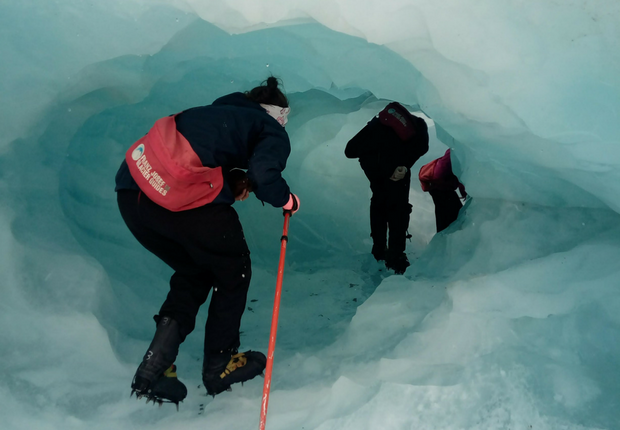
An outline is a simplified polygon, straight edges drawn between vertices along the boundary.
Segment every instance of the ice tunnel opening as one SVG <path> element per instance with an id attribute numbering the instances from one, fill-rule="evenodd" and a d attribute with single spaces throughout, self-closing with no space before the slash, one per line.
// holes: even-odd
<path id="1" fill-rule="evenodd" d="M 280 345 L 291 354 L 328 344 L 341 334 L 359 306 L 379 284 L 382 278 L 359 274 L 359 268 L 369 265 L 370 240 L 368 223 L 369 185 L 357 161 L 344 158 L 344 144 L 391 100 L 399 101 L 411 111 L 422 114 L 415 98 L 415 88 L 406 85 L 399 98 L 384 84 L 387 79 L 406 81 L 418 72 L 406 61 L 385 48 L 312 24 L 274 28 L 232 36 L 205 22 L 198 20 L 177 35 L 156 54 L 123 56 L 90 65 L 76 76 L 71 86 L 60 94 L 40 122 L 41 135 L 33 139 L 36 149 L 29 155 L 42 162 L 34 168 L 47 179 L 43 189 L 31 190 L 24 198 L 49 208 L 45 214 L 24 206 L 13 224 L 13 233 L 24 241 L 64 252 L 86 251 L 105 270 L 105 278 L 86 301 L 108 333 L 114 351 L 124 361 L 135 361 L 144 345 L 134 340 L 147 341 L 152 335 L 152 318 L 166 294 L 171 270 L 137 243 L 122 223 L 110 184 L 126 149 L 147 130 L 157 118 L 193 106 L 207 104 L 225 93 L 250 89 L 271 74 L 282 79 L 293 108 L 287 127 L 293 148 L 284 176 L 294 190 L 304 197 L 304 211 L 295 218 L 287 258 L 290 270 L 305 286 L 311 277 L 322 295 L 329 302 L 330 291 L 348 284 L 352 295 L 333 311 L 334 317 L 315 322 L 306 341 L 299 344 L 284 330 L 280 335 Z M 264 321 L 268 321 L 278 255 L 282 219 L 276 208 L 264 207 L 254 198 L 237 207 L 252 254 L 255 271 L 248 312 L 244 316 L 244 325 L 259 328 L 247 330 L 248 341 L 260 347 L 267 336 Z M 432 202 L 413 179 L 410 200 L 414 206 L 410 231 L 414 236 L 407 246 L 412 259 L 425 248 L 435 232 Z M 186 358 L 200 355 L 207 301 L 200 312 L 196 332 L 186 340 Z M 413 168 L 444 154 L 446 146 L 435 137 L 433 121 L 429 117 L 430 150 Z M 291 328 L 303 324 L 308 315 L 290 310 Z M 328 275 L 334 265 L 348 273 L 352 281 Z M 346 55 L 345 70 L 334 66 L 334 58 Z M 57 197 L 47 192 L 57 186 Z M 356 76 L 353 70 L 366 70 Z M 24 179 L 32 172 L 22 171 Z M 325 303 L 326 310 L 334 304 Z"/>

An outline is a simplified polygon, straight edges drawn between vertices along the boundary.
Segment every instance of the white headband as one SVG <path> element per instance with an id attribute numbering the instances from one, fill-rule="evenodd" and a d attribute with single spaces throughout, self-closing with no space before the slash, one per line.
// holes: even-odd
<path id="1" fill-rule="evenodd" d="M 287 117 L 290 112 L 290 108 L 288 107 L 284 108 L 279 106 L 274 105 L 260 104 L 260 106 L 264 108 L 268 114 L 278 121 L 278 123 L 284 127 L 288 121 Z"/>

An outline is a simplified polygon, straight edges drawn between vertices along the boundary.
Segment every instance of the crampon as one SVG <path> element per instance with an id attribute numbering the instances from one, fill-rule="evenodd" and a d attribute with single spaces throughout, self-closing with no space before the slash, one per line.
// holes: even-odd
<path id="1" fill-rule="evenodd" d="M 220 354 L 209 361 L 203 370 L 203 381 L 208 395 L 214 396 L 225 391 L 232 391 L 231 385 L 239 382 L 243 383 L 257 376 L 264 376 L 263 372 L 265 368 L 266 358 L 262 353 L 254 351 L 247 351 L 244 353 L 236 353 L 236 350 L 234 354 L 228 353 Z"/>
<path id="2" fill-rule="evenodd" d="M 150 402 L 157 404 L 161 407 L 165 403 L 175 403 L 178 412 L 179 406 L 179 402 L 183 401 L 187 394 L 187 390 L 184 384 L 177 379 L 176 366 L 173 364 L 167 369 L 161 377 L 147 387 L 142 389 L 138 388 L 136 384 L 132 385 L 131 397 L 135 394 L 138 399 L 146 398 L 146 405 Z"/>

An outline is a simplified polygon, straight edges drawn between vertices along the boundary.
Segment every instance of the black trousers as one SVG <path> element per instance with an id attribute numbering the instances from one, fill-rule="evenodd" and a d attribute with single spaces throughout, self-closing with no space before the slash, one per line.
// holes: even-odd
<path id="1" fill-rule="evenodd" d="M 429 192 L 435 204 L 435 213 L 437 233 L 448 227 L 453 222 L 457 219 L 460 210 L 462 206 L 461 201 L 456 191 L 452 190 L 431 190 Z"/>
<path id="2" fill-rule="evenodd" d="M 389 254 L 395 257 L 404 252 L 406 248 L 406 239 L 412 206 L 408 203 L 411 175 L 408 171 L 406 175 L 401 181 L 393 181 L 389 179 L 375 180 L 370 183 L 372 194 L 370 205 L 370 217 L 371 235 L 375 246 L 381 247 L 387 244 Z M 389 229 L 389 241 L 387 239 Z"/>
<path id="3" fill-rule="evenodd" d="M 130 231 L 145 248 L 160 258 L 175 271 L 170 280 L 170 291 L 156 318 L 168 316 L 177 321 L 180 327 L 182 341 L 194 329 L 196 316 L 200 307 L 206 300 L 211 289 L 214 289 L 209 308 L 205 331 L 205 356 L 212 352 L 239 347 L 239 331 L 241 318 L 246 306 L 246 299 L 251 277 L 251 266 L 250 255 L 236 211 L 230 205 L 209 205 L 181 212 L 172 212 L 154 203 L 142 192 L 130 190 L 120 190 L 116 196 L 121 214 Z"/>

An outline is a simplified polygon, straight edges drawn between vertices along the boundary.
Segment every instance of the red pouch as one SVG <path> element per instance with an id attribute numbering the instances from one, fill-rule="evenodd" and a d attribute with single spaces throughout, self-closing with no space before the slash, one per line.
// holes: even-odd
<path id="1" fill-rule="evenodd" d="M 454 190 L 461 185 L 457 177 L 453 174 L 451 166 L 450 149 L 448 149 L 443 156 L 432 161 L 421 168 L 419 174 L 419 178 L 423 191 L 438 190 Z M 464 193 L 464 186 L 462 191 Z"/>
<path id="2" fill-rule="evenodd" d="M 198 156 L 193 150 L 189 142 L 177 131 L 174 116 L 170 116 L 158 120 L 147 134 L 132 145 L 126 153 L 126 161 L 132 176 L 142 191 L 155 203 L 171 211 L 182 211 L 202 206 L 213 201 L 220 192 L 223 186 L 223 179 L 221 167 L 212 168 L 203 166 Z"/>
<path id="3" fill-rule="evenodd" d="M 390 127 L 394 130 L 401 140 L 406 141 L 415 135 L 414 121 L 413 117 L 406 108 L 396 102 L 390 102 L 379 114 L 379 118 L 382 124 Z"/>
<path id="4" fill-rule="evenodd" d="M 419 178 L 421 185 L 423 191 L 427 192 L 433 189 L 435 167 L 439 159 L 436 159 L 421 167 L 419 174 Z"/>

